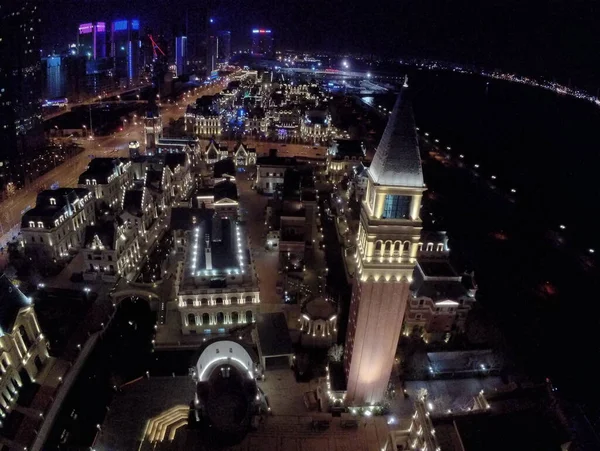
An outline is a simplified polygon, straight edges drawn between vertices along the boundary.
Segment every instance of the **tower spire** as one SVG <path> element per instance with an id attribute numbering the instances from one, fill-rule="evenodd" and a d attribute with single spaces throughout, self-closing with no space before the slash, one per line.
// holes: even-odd
<path id="1" fill-rule="evenodd" d="M 370 167 L 369 172 L 374 182 L 380 185 L 415 187 L 423 187 L 424 185 L 418 141 L 412 107 L 410 100 L 410 93 L 405 80 L 405 84 L 397 98 L 394 106 Z"/>

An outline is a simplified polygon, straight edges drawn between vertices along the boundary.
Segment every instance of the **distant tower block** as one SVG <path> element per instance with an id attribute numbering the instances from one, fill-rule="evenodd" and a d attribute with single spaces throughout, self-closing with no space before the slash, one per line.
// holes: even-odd
<path id="1" fill-rule="evenodd" d="M 347 381 L 347 402 L 351 405 L 365 405 L 382 401 L 386 391 L 405 314 L 422 225 L 420 214 L 422 194 L 425 189 L 419 152 L 417 135 L 407 86 L 405 86 L 397 100 L 368 172 L 367 191 L 361 205 L 360 223 L 357 238 L 357 270 L 354 279 L 344 359 L 344 364 Z"/>
<path id="2" fill-rule="evenodd" d="M 147 112 L 144 120 L 145 122 L 145 143 L 146 151 L 152 153 L 155 149 L 158 141 L 162 136 L 162 120 L 158 108 L 150 108 Z"/>

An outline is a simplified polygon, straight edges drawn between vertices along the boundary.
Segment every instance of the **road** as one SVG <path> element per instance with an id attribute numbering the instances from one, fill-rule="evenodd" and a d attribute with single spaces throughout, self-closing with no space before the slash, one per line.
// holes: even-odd
<path id="1" fill-rule="evenodd" d="M 23 210 L 29 207 L 34 208 L 37 194 L 41 190 L 48 189 L 56 182 L 62 187 L 77 187 L 79 175 L 84 172 L 92 156 L 97 157 L 128 157 L 128 143 L 134 139 L 143 144 L 143 124 L 138 121 L 137 125 L 129 124 L 121 131 L 109 136 L 96 137 L 92 140 L 81 138 L 76 142 L 84 147 L 83 151 L 37 179 L 35 183 L 19 190 L 9 198 L 0 203 L 0 247 L 5 247 L 7 243 L 17 233 Z M 163 124 L 168 124 L 170 120 L 181 117 L 186 109 L 183 101 L 178 103 L 160 105 Z M 224 85 L 215 85 L 194 90 L 196 96 L 215 94 L 222 89 Z"/>

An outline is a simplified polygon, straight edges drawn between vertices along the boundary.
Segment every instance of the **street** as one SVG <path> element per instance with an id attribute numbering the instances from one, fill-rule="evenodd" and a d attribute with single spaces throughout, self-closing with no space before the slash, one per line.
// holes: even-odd
<path id="1" fill-rule="evenodd" d="M 17 191 L 9 198 L 0 203 L 0 247 L 5 247 L 18 231 L 22 213 L 27 208 L 35 206 L 36 196 L 39 191 L 50 188 L 52 184 L 57 183 L 61 187 L 77 187 L 79 175 L 84 172 L 92 157 L 129 157 L 128 147 L 129 141 L 136 140 L 142 144 L 144 140 L 143 129 L 143 122 L 138 122 L 138 125 L 126 125 L 123 130 L 108 136 L 95 137 L 92 141 L 81 137 L 76 142 L 84 148 L 82 152 L 40 177 L 32 184 Z M 161 112 L 163 124 L 168 124 L 171 119 L 177 119 L 183 115 L 182 104 L 161 104 Z M 199 89 L 195 92 L 199 96 L 205 94 L 212 95 L 223 87 L 216 85 Z"/>

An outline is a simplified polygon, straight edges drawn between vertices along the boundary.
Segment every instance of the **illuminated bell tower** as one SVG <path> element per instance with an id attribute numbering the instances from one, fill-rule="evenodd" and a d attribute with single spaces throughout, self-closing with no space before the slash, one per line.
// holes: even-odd
<path id="1" fill-rule="evenodd" d="M 346 401 L 350 405 L 367 405 L 382 401 L 387 388 L 409 296 L 409 289 L 415 264 L 422 225 L 420 214 L 422 194 L 425 189 L 417 137 L 412 108 L 408 99 L 409 93 L 406 83 L 397 100 L 368 172 L 368 182 L 366 194 L 361 205 L 360 222 L 357 237 L 357 267 L 354 278 L 344 359 L 347 387 Z"/>

